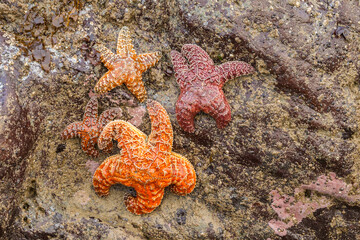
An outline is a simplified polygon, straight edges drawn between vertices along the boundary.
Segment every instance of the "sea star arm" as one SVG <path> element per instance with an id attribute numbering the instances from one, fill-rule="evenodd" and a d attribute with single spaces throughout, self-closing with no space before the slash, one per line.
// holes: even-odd
<path id="1" fill-rule="evenodd" d="M 96 46 L 96 50 L 100 53 L 100 58 L 103 63 L 104 63 L 105 67 L 109 69 L 110 70 L 112 70 L 116 61 L 119 58 L 114 53 L 103 45 L 101 44 L 100 44 Z"/>
<path id="2" fill-rule="evenodd" d="M 184 44 L 182 48 L 182 53 L 188 60 L 190 67 L 191 65 L 200 63 L 204 65 L 206 65 L 213 66 L 214 64 L 213 60 L 210 57 L 202 48 L 196 45 L 192 44 Z"/>
<path id="3" fill-rule="evenodd" d="M 96 97 L 92 97 L 88 103 L 87 104 L 85 108 L 84 117 L 83 115 L 84 120 L 86 119 L 93 118 L 97 118 L 98 114 L 98 102 Z"/>
<path id="4" fill-rule="evenodd" d="M 198 103 L 193 98 L 191 93 L 187 92 L 188 93 L 181 94 L 176 104 L 176 114 L 177 120 L 180 126 L 184 131 L 189 132 L 194 132 L 195 129 L 194 120 L 195 115 L 201 111 L 201 109 Z"/>
<path id="5" fill-rule="evenodd" d="M 149 135 L 148 142 L 149 143 L 157 148 L 161 152 L 170 152 L 172 147 L 173 137 L 173 133 L 171 124 L 170 119 L 166 111 L 161 104 L 153 100 L 147 100 L 147 107 L 149 115 L 151 122 L 151 134 Z"/>
<path id="6" fill-rule="evenodd" d="M 81 133 L 83 129 L 83 123 L 81 122 L 74 122 L 70 124 L 64 129 L 64 130 L 61 135 L 61 137 L 64 141 L 65 140 L 70 138 L 81 137 Z"/>
<path id="7" fill-rule="evenodd" d="M 101 114 L 98 121 L 99 125 L 99 132 L 101 133 L 106 124 L 107 124 L 115 117 L 116 117 L 121 110 L 120 108 L 113 108 L 105 111 Z M 105 152 L 110 152 L 113 146 L 112 142 L 111 144 L 109 144 L 105 147 L 101 150 Z"/>
<path id="8" fill-rule="evenodd" d="M 230 61 L 232 62 L 227 62 L 220 65 L 216 66 L 216 71 L 218 71 L 221 77 L 220 76 L 221 82 L 221 86 L 227 81 L 236 77 L 238 77 L 242 75 L 246 75 L 254 72 L 255 71 L 253 67 L 249 64 L 241 61 Z"/>
<path id="9" fill-rule="evenodd" d="M 114 71 L 108 71 L 107 73 L 103 75 L 97 83 L 94 89 L 95 91 L 99 93 L 103 93 L 108 91 L 119 85 L 121 85 L 124 81 L 124 79 L 120 77 L 116 76 L 116 72 Z"/>
<path id="10" fill-rule="evenodd" d="M 173 171 L 173 176 L 171 190 L 175 193 L 179 195 L 184 195 L 188 194 L 192 192 L 196 184 L 196 176 L 195 171 L 192 164 L 184 157 L 176 153 L 172 152 L 171 155 L 171 159 Z"/>
<path id="11" fill-rule="evenodd" d="M 134 50 L 128 27 L 123 27 L 120 31 L 118 36 L 117 47 L 117 54 L 119 54 L 121 58 L 131 57 L 136 54 L 135 50 Z"/>
<path id="12" fill-rule="evenodd" d="M 126 186 L 131 186 L 131 178 L 129 178 L 129 174 L 128 165 L 124 164 L 122 161 L 120 154 L 108 157 L 97 169 L 94 174 L 93 179 L 93 183 L 96 193 L 101 196 L 105 196 L 109 194 L 109 190 L 111 186 L 115 184 L 120 183 Z"/>
<path id="13" fill-rule="evenodd" d="M 137 64 L 137 68 L 142 72 L 143 72 L 152 67 L 159 61 L 161 57 L 161 53 L 159 52 L 154 52 L 152 53 L 147 53 L 138 55 L 136 59 Z"/>
<path id="14" fill-rule="evenodd" d="M 146 91 L 141 75 L 139 76 L 135 76 L 131 78 L 129 77 L 125 83 L 126 86 L 139 101 L 142 102 L 146 99 Z"/>
<path id="15" fill-rule="evenodd" d="M 89 155 L 94 156 L 92 157 L 97 157 L 99 154 L 98 150 L 95 147 L 96 142 L 96 138 L 91 138 L 87 135 L 83 135 L 81 139 L 81 144 L 83 151 Z"/>
<path id="16" fill-rule="evenodd" d="M 212 99 L 203 107 L 203 111 L 213 117 L 216 121 L 217 127 L 220 129 L 226 127 L 231 120 L 231 109 L 229 104 L 222 90 L 220 90 L 219 93 L 208 99 Z M 209 92 L 208 95 L 210 96 L 212 93 Z"/>
<path id="17" fill-rule="evenodd" d="M 185 83 L 186 77 L 186 75 L 189 70 L 188 65 L 185 58 L 178 52 L 174 50 L 170 52 L 170 55 L 171 59 L 175 73 L 175 77 L 177 82 L 180 86 L 180 88 L 183 88 Z"/>
<path id="18" fill-rule="evenodd" d="M 120 120 L 116 120 L 118 121 L 113 121 L 107 124 L 100 135 L 98 139 L 98 145 L 100 149 L 107 149 L 112 147 L 112 138 L 119 142 L 117 147 L 125 149 L 129 148 L 130 149 L 137 149 L 145 144 L 146 135 L 139 130 L 131 124 L 127 122 Z"/>
<path id="19" fill-rule="evenodd" d="M 107 124 L 118 115 L 121 111 L 121 109 L 119 108 L 112 108 L 103 112 L 100 116 L 98 122 L 99 122 L 101 131 L 102 131 L 103 127 Z"/>
<path id="20" fill-rule="evenodd" d="M 160 205 L 164 194 L 164 188 L 158 188 L 151 184 L 145 186 L 141 184 L 136 184 L 138 185 L 133 186 L 137 192 L 137 196 L 135 197 L 132 196 L 128 194 L 125 197 L 125 204 L 128 210 L 133 213 L 137 215 L 148 213 L 152 212 L 154 209 Z"/>

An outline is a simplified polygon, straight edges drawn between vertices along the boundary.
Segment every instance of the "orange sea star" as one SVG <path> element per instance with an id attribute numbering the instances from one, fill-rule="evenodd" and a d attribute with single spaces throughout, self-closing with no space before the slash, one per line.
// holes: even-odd
<path id="1" fill-rule="evenodd" d="M 176 104 L 176 114 L 179 125 L 187 132 L 194 132 L 195 128 L 194 123 L 194 117 L 198 112 L 203 111 L 215 118 L 218 128 L 223 128 L 231 121 L 231 110 L 222 90 L 223 85 L 229 80 L 239 76 L 253 73 L 254 69 L 251 65 L 241 61 L 234 61 L 228 62 L 215 66 L 213 61 L 207 53 L 203 49 L 196 45 L 190 44 L 185 44 L 182 48 L 182 52 L 171 51 L 171 59 L 174 67 L 176 80 L 180 86 L 181 92 L 178 100 Z"/>
<path id="2" fill-rule="evenodd" d="M 161 57 L 160 52 L 156 52 L 137 55 L 135 51 L 130 37 L 130 33 L 128 27 L 123 27 L 119 32 L 117 44 L 117 53 L 115 54 L 103 45 L 99 45 L 96 50 L 101 54 L 101 59 L 104 64 L 109 70 L 97 83 L 94 90 L 99 93 L 104 93 L 124 83 L 131 92 L 137 97 L 140 102 L 144 101 L 146 97 L 146 91 L 142 79 L 142 73 L 157 63 Z"/>
<path id="3" fill-rule="evenodd" d="M 99 153 L 95 148 L 95 145 L 99 136 L 102 131 L 103 127 L 110 121 L 119 113 L 120 109 L 116 108 L 109 109 L 105 111 L 98 117 L 98 102 L 96 97 L 92 97 L 86 106 L 84 116 L 82 122 L 75 122 L 67 126 L 61 135 L 61 138 L 65 140 L 71 138 L 78 137 L 82 139 L 81 144 L 83 151 L 92 156 L 97 157 Z M 104 148 L 103 151 L 109 151 L 111 148 Z"/>
<path id="4" fill-rule="evenodd" d="M 194 169 L 192 165 L 187 159 L 180 155 L 172 152 L 173 133 L 169 117 L 165 109 L 157 102 L 152 100 L 148 100 L 147 107 L 151 121 L 151 133 L 147 139 L 146 135 L 131 124 L 127 122 L 119 120 L 110 122 L 104 129 L 99 138 L 98 145 L 100 149 L 109 148 L 112 144 L 112 139 L 118 140 L 118 146 L 121 150 L 120 154 L 109 157 L 99 166 L 94 175 L 93 180 L 94 187 L 98 195 L 103 196 L 108 195 L 110 186 L 117 183 L 134 188 L 137 193 L 136 197 L 125 195 L 125 204 L 128 210 L 137 215 L 151 212 L 160 205 L 162 199 L 164 194 L 164 188 L 170 185 L 173 192 L 180 195 L 185 195 L 189 193 L 194 189 L 196 182 L 196 177 Z"/>

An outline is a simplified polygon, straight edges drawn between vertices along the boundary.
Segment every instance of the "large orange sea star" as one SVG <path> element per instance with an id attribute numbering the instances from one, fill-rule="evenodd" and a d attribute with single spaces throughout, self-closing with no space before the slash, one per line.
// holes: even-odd
<path id="1" fill-rule="evenodd" d="M 140 102 L 144 101 L 146 97 L 146 91 L 142 79 L 142 73 L 156 64 L 161 57 L 160 52 L 148 53 L 137 55 L 135 51 L 130 37 L 130 33 L 128 27 L 123 27 L 119 32 L 117 44 L 117 53 L 115 54 L 103 45 L 98 45 L 97 50 L 100 53 L 101 59 L 104 64 L 109 70 L 98 82 L 95 87 L 95 91 L 99 93 L 104 93 L 124 83 L 131 92 L 137 97 Z"/>
<path id="2" fill-rule="evenodd" d="M 93 180 L 94 187 L 98 195 L 104 196 L 109 194 L 109 189 L 113 184 L 120 183 L 126 186 L 133 187 L 137 193 L 136 197 L 125 195 L 125 204 L 128 210 L 135 214 L 140 214 L 149 213 L 159 206 L 164 194 L 164 188 L 170 185 L 173 192 L 180 195 L 185 195 L 189 193 L 194 189 L 196 182 L 196 177 L 194 169 L 192 165 L 187 159 L 180 155 L 172 152 L 173 133 L 169 117 L 165 109 L 157 102 L 152 100 L 148 100 L 147 107 L 151 121 L 151 133 L 147 139 L 145 134 L 129 123 L 124 121 L 119 120 L 111 122 L 105 127 L 99 138 L 98 143 L 99 148 L 109 148 L 112 144 L 112 139 L 118 140 L 118 146 L 121 150 L 120 154 L 109 157 L 99 166 L 94 175 Z"/>

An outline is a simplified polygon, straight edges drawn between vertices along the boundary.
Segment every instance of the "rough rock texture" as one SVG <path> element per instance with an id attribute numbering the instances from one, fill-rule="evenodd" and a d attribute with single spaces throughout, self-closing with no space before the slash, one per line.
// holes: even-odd
<path id="1" fill-rule="evenodd" d="M 271 219 L 269 225 L 279 236 L 283 236 L 287 235 L 287 229 L 301 222 L 305 218 L 309 217 L 309 215 L 315 212 L 319 209 L 328 207 L 335 203 L 330 200 L 337 200 L 349 203 L 360 203 L 360 195 L 351 195 L 348 191 L 352 189 L 352 185 L 346 183 L 340 179 L 338 179 L 335 173 L 330 172 L 328 176 L 322 175 L 314 182 L 308 185 L 303 185 L 299 188 L 295 188 L 294 193 L 294 197 L 286 195 L 281 196 L 276 189 L 270 192 L 272 196 L 272 202 L 271 206 L 281 220 Z"/>
<path id="2" fill-rule="evenodd" d="M 277 216 L 271 205 L 271 190 L 278 190 L 281 195 L 291 195 L 296 187 L 309 184 L 320 176 L 332 172 L 354 188 L 348 191 L 352 195 L 360 194 L 359 125 L 360 37 L 360 7 L 358 1 L 299 1 L 173 0 L 131 1 L 115 0 L 93 1 L 42 1 L 6 0 L 0 2 L 0 143 L 0 212 L 5 213 L 0 220 L 0 239 L 7 239 L 268 239 L 281 239 L 267 223 Z M 97 166 L 109 155 L 100 154 L 98 158 L 92 158 L 83 153 L 78 139 L 60 141 L 60 133 L 68 124 L 81 118 L 85 105 L 94 94 L 92 90 L 97 81 L 106 71 L 93 47 L 96 42 L 102 42 L 113 50 L 119 29 L 125 25 L 129 27 L 133 37 L 135 50 L 139 52 L 161 51 L 163 56 L 155 67 L 142 75 L 149 98 L 159 101 L 169 113 L 174 129 L 174 151 L 188 158 L 195 167 L 198 181 L 193 193 L 185 197 L 179 197 L 166 190 L 162 204 L 151 214 L 136 217 L 127 211 L 123 202 L 124 195 L 132 190 L 120 185 L 113 187 L 108 198 L 100 198 L 93 192 L 92 175 Z M 225 129 L 219 130 L 210 116 L 201 113 L 195 117 L 196 130 L 193 134 L 185 133 L 176 122 L 175 105 L 179 90 L 174 77 L 169 55 L 171 49 L 178 50 L 186 43 L 193 43 L 202 47 L 212 58 L 216 64 L 236 60 L 248 61 L 258 73 L 227 82 L 223 89 L 231 107 L 232 121 Z M 320 209 L 287 230 L 287 235 L 282 239 L 360 239 L 360 205 L 340 202 L 329 207 Z M 114 106 L 122 109 L 122 119 L 134 121 L 139 129 L 149 135 L 150 123 L 142 105 L 123 87 L 119 87 L 99 97 L 99 112 Z"/>

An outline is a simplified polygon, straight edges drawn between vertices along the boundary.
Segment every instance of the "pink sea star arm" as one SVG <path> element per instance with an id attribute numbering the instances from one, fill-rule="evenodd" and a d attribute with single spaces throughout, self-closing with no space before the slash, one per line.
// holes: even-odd
<path id="1" fill-rule="evenodd" d="M 193 191 L 194 188 L 196 183 L 196 176 L 195 171 L 192 165 L 187 159 L 180 155 L 173 152 L 171 154 L 171 159 L 173 172 L 173 176 L 171 190 L 175 193 L 179 195 L 184 195 L 188 194 Z"/>
<path id="2" fill-rule="evenodd" d="M 115 64 L 118 59 L 118 57 L 110 50 L 103 45 L 99 44 L 100 45 L 96 45 L 96 49 L 100 54 L 100 58 L 103 63 L 104 63 L 105 67 L 111 70 L 113 69 Z"/>
<path id="3" fill-rule="evenodd" d="M 242 75 L 246 75 L 254 72 L 255 71 L 253 67 L 249 64 L 241 61 L 230 61 L 232 62 L 227 62 L 217 66 L 216 65 L 216 69 L 219 73 L 221 77 L 220 79 L 221 81 L 221 86 L 227 81 L 236 77 L 238 77 Z"/>
<path id="4" fill-rule="evenodd" d="M 226 127 L 231 120 L 231 110 L 228 102 L 222 91 L 221 92 L 220 94 L 215 94 L 211 99 L 206 106 L 204 106 L 202 110 L 214 118 L 219 129 Z M 213 93 L 208 92 L 209 96 Z"/>
<path id="5" fill-rule="evenodd" d="M 192 44 L 184 44 L 182 48 L 182 54 L 186 57 L 189 62 L 190 67 L 191 65 L 200 63 L 204 65 L 208 65 L 210 66 L 214 65 L 214 63 L 212 59 L 210 57 L 203 49 L 196 45 Z"/>
<path id="6" fill-rule="evenodd" d="M 112 139 L 118 140 L 118 147 L 122 149 L 121 153 L 129 159 L 133 159 L 133 154 L 138 156 L 142 155 L 137 151 L 140 151 L 137 146 L 144 146 L 145 144 L 146 135 L 139 130 L 131 124 L 127 122 L 120 120 L 116 120 L 118 121 L 113 121 L 107 124 L 100 135 L 98 139 L 98 145 L 100 149 L 106 149 L 112 146 Z"/>
<path id="7" fill-rule="evenodd" d="M 93 179 L 93 183 L 96 193 L 101 196 L 105 196 L 109 194 L 109 190 L 111 186 L 115 184 L 120 183 L 126 186 L 131 186 L 130 182 L 128 165 L 124 164 L 121 160 L 121 156 L 119 155 L 114 155 L 107 158 L 97 169 L 94 174 Z"/>
<path id="8" fill-rule="evenodd" d="M 98 102 L 96 97 L 92 97 L 88 103 L 87 104 L 85 108 L 85 110 L 83 118 L 85 119 L 94 118 L 96 119 L 98 115 Z"/>
<path id="9" fill-rule="evenodd" d="M 121 57 L 122 58 L 129 57 L 129 56 L 131 57 L 136 54 L 136 53 L 133 46 L 131 37 L 130 36 L 130 32 L 128 27 L 123 27 L 120 31 L 118 35 L 117 48 L 117 55 L 118 53 Z"/>
<path id="10" fill-rule="evenodd" d="M 138 215 L 151 212 L 161 204 L 162 199 L 164 195 L 164 188 L 158 188 L 153 185 L 155 184 L 150 184 L 146 187 L 144 188 L 142 184 L 138 184 L 134 186 L 133 186 L 137 192 L 137 196 L 135 197 L 132 196 L 128 194 L 125 197 L 125 204 L 128 210 L 133 213 L 137 215 Z"/>
<path id="11" fill-rule="evenodd" d="M 184 86 L 184 84 L 186 79 L 186 75 L 189 70 L 188 65 L 185 58 L 177 51 L 173 50 L 170 54 L 171 59 L 175 73 L 175 77 L 177 82 L 180 86 L 182 89 Z"/>
<path id="12" fill-rule="evenodd" d="M 194 116 L 202 110 L 199 105 L 198 102 L 193 100 L 192 94 L 187 92 L 188 93 L 181 94 L 176 104 L 176 113 L 177 121 L 184 131 L 190 132 L 194 132 L 195 128 L 194 121 Z"/>
<path id="13" fill-rule="evenodd" d="M 137 63 L 137 68 L 141 71 L 145 71 L 152 67 L 159 61 L 161 57 L 161 53 L 159 52 L 154 52 L 152 53 L 148 53 L 137 55 L 136 61 Z"/>
<path id="14" fill-rule="evenodd" d="M 102 93 L 106 92 L 114 88 L 119 85 L 121 85 L 124 81 L 124 79 L 118 76 L 116 76 L 117 71 L 109 71 L 103 75 L 97 83 L 94 89 L 96 91 L 94 92 Z"/>
<path id="15" fill-rule="evenodd" d="M 74 122 L 70 124 L 64 129 L 64 130 L 61 135 L 61 138 L 64 140 L 71 138 L 78 137 L 80 137 L 83 129 L 82 122 Z"/>
<path id="16" fill-rule="evenodd" d="M 172 148 L 173 136 L 173 132 L 171 124 L 170 119 L 165 109 L 157 102 L 153 100 L 147 100 L 147 107 L 149 115 L 151 122 L 151 134 L 149 135 L 148 142 L 149 143 L 157 148 L 162 152 L 170 152 Z"/>

